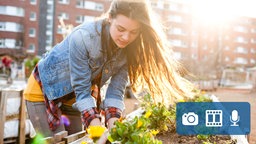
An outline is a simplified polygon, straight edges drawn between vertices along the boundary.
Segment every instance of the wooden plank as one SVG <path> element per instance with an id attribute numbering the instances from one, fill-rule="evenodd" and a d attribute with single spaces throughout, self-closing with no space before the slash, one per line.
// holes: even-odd
<path id="1" fill-rule="evenodd" d="M 63 138 L 63 139 L 67 144 L 79 139 L 85 136 L 86 132 L 87 131 L 82 131 L 77 133 L 76 133 Z"/>
<path id="2" fill-rule="evenodd" d="M 26 116 L 25 107 L 26 109 L 25 103 L 25 99 L 23 95 L 23 90 L 21 90 L 20 93 L 21 100 L 20 104 L 21 102 L 20 107 L 20 116 L 19 131 L 19 144 L 25 144 L 25 136 L 26 138 L 25 134 L 26 136 L 25 131 L 25 126 Z"/>
<path id="3" fill-rule="evenodd" d="M 54 144 L 55 142 L 54 143 L 54 138 L 52 137 L 46 137 L 42 139 L 40 139 L 39 143 L 42 144 Z"/>
<path id="4" fill-rule="evenodd" d="M 55 143 L 61 142 L 63 138 L 68 136 L 68 132 L 66 131 L 62 131 L 60 132 L 55 134 L 54 137 Z"/>
<path id="5" fill-rule="evenodd" d="M 65 141 L 60 141 L 62 142 L 58 142 L 55 144 L 66 144 Z"/>
<path id="6" fill-rule="evenodd" d="M 16 98 L 16 97 L 21 99 L 22 101 L 21 93 L 22 95 L 22 90 L 20 89 L 10 89 L 6 88 L 1 90 L 0 105 L 0 120 L 1 118 L 0 125 L 0 144 L 3 143 L 4 143 L 4 127 L 6 119 L 6 111 L 7 99 L 10 98 Z M 25 144 L 25 120 L 23 121 L 24 125 L 21 125 L 21 122 L 20 125 L 21 127 L 24 132 L 19 135 L 20 144 Z M 20 107 L 19 118 L 21 118 L 20 115 L 21 117 L 21 108 L 23 108 L 24 116 L 22 118 L 26 116 L 25 115 L 25 101 L 24 99 L 24 104 L 21 103 Z M 20 131 L 19 132 L 20 134 Z"/>
<path id="7" fill-rule="evenodd" d="M 5 116 L 6 112 L 6 105 L 5 107 L 6 101 L 6 95 L 1 94 L 3 93 L 1 90 L 0 95 L 0 144 L 3 144 L 4 142 L 4 126 L 6 118 Z"/>

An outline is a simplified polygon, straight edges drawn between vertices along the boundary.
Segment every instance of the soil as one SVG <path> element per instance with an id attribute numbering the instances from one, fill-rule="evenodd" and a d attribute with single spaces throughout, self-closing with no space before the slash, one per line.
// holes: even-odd
<path id="1" fill-rule="evenodd" d="M 162 141 L 163 144 L 205 144 L 203 143 L 207 141 L 205 140 L 200 140 L 195 136 L 183 136 L 176 134 L 178 133 L 172 132 L 166 132 L 168 133 L 164 134 L 157 135 L 157 139 Z M 211 137 L 207 139 L 208 141 L 206 142 L 221 144 L 236 144 L 236 141 L 232 140 L 231 140 L 230 136 L 226 136 L 216 135 L 214 136 L 209 136 Z"/>

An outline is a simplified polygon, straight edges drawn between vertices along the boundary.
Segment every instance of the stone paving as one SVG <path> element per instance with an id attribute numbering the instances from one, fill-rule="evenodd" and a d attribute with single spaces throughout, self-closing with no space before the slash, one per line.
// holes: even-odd
<path id="1" fill-rule="evenodd" d="M 219 90 L 212 92 L 206 92 L 212 94 L 213 94 L 222 102 L 249 102 L 251 107 L 251 131 L 249 137 L 248 135 L 249 143 L 250 144 L 256 144 L 256 120 L 255 122 L 256 116 L 256 92 L 241 91 L 233 90 L 229 90 L 221 89 L 223 90 Z"/>

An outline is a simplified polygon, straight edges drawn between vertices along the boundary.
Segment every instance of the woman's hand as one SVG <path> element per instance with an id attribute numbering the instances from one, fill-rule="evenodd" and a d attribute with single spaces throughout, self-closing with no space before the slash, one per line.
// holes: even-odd
<path id="1" fill-rule="evenodd" d="M 112 117 L 114 118 L 110 118 L 107 123 L 108 127 L 109 132 L 115 125 L 114 124 L 114 122 L 118 120 L 118 118 Z"/>
<path id="2" fill-rule="evenodd" d="M 98 118 L 93 119 L 90 123 L 91 126 L 93 126 L 100 125 L 98 126 L 102 125 L 100 119 Z"/>
<path id="3" fill-rule="evenodd" d="M 107 139 L 109 135 L 109 131 L 114 127 L 115 127 L 114 123 L 117 119 L 118 121 L 118 118 L 110 118 L 107 123 L 108 125 L 108 130 L 105 131 L 102 135 L 97 142 L 97 144 L 105 144 L 106 143 L 108 139 Z"/>
<path id="4" fill-rule="evenodd" d="M 102 135 L 97 142 L 97 144 L 106 144 L 106 143 L 108 139 L 109 133 L 107 129 Z"/>

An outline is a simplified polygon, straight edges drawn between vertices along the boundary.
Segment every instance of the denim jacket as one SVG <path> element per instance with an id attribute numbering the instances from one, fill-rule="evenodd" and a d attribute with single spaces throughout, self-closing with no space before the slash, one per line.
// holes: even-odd
<path id="1" fill-rule="evenodd" d="M 74 91 L 76 96 L 76 103 L 72 106 L 82 112 L 96 106 L 95 99 L 91 95 L 91 81 L 102 71 L 101 84 L 101 88 L 108 80 L 110 81 L 106 91 L 105 99 L 103 102 L 103 108 L 112 107 L 116 107 L 123 111 L 124 109 L 123 97 L 126 86 L 128 82 L 127 59 L 124 49 L 119 48 L 110 60 L 107 60 L 105 52 L 101 45 L 101 36 L 102 20 L 84 23 L 74 29 L 71 34 L 66 37 L 63 41 L 55 46 L 50 52 L 46 53 L 40 61 L 38 65 L 39 72 L 44 91 L 49 100 L 54 100 Z M 107 31 L 109 31 L 109 27 L 107 27 Z M 110 36 L 108 36 L 109 40 Z"/>

